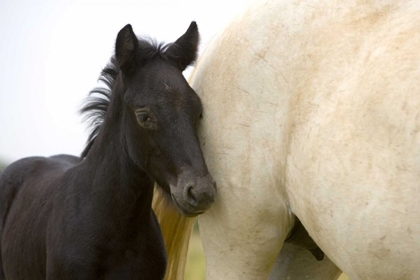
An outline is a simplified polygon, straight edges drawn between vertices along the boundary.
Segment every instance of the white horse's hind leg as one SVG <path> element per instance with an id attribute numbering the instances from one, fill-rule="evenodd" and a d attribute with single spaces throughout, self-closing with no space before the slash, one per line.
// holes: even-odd
<path id="1" fill-rule="evenodd" d="M 283 279 L 298 280 L 302 279 L 315 280 L 337 280 L 341 274 L 341 270 L 326 256 L 322 261 L 317 261 L 313 255 L 308 250 L 300 248 L 291 244 L 284 243 L 280 253 L 278 256 L 269 278 L 269 280 L 278 280 Z"/>
<path id="2" fill-rule="evenodd" d="M 211 45 L 200 58 L 196 69 L 192 76 L 191 85 L 200 97 L 203 105 L 203 114 L 198 133 L 207 165 L 218 186 L 218 195 L 214 204 L 206 213 L 199 218 L 200 232 L 207 261 L 207 280 L 255 280 L 267 279 L 284 241 L 293 224 L 293 216 L 288 208 L 285 186 L 289 136 L 290 120 L 290 105 L 295 95 L 287 94 L 290 90 L 289 80 L 283 77 L 288 73 L 282 71 L 288 62 L 278 55 L 290 47 L 284 46 L 285 38 L 284 29 L 278 20 L 284 9 L 273 1 L 266 1 L 262 8 L 272 12 L 271 16 L 254 17 L 257 13 L 254 8 L 241 17 L 222 34 L 215 38 Z M 296 61 L 293 57 L 291 64 L 295 65 Z"/>
<path id="3" fill-rule="evenodd" d="M 277 78 L 274 67 L 266 71 L 265 62 L 254 66 L 241 79 L 225 81 L 230 73 L 239 73 L 242 68 L 243 58 L 234 58 L 228 67 L 223 66 L 226 60 L 213 60 L 212 57 L 229 58 L 232 50 L 228 49 L 207 49 L 206 54 L 200 58 L 199 66 L 193 75 L 192 86 L 200 96 L 203 106 L 203 117 L 200 123 L 199 132 L 200 141 L 207 165 L 217 184 L 218 193 L 215 203 L 205 214 L 199 217 L 200 232 L 207 261 L 207 280 L 240 280 L 267 279 L 284 240 L 293 224 L 293 216 L 289 210 L 284 185 L 285 155 L 287 151 L 283 144 L 288 136 L 282 132 L 287 123 L 288 119 L 276 104 L 286 101 L 278 97 L 277 92 L 281 92 L 281 88 L 276 87 Z M 247 83 L 260 74 L 261 83 Z"/>
<path id="4" fill-rule="evenodd" d="M 213 280 L 225 279 L 234 280 L 254 280 L 267 279 L 284 240 L 291 226 L 289 222 L 287 210 L 278 200 L 259 202 L 257 197 L 254 201 L 241 198 L 242 204 L 237 202 L 238 197 L 234 197 L 223 194 L 223 187 L 218 187 L 222 194 L 218 196 L 217 204 L 213 206 L 210 211 L 199 217 L 200 232 L 207 261 L 207 267 L 206 280 Z M 232 204 L 230 200 L 236 200 L 236 204 Z M 261 205 L 267 206 L 262 209 Z"/>
<path id="5" fill-rule="evenodd" d="M 282 137 L 278 136 L 278 127 L 261 128 L 260 123 L 267 120 L 273 124 L 276 120 L 275 108 L 244 114 L 244 108 L 250 108 L 250 104 L 259 102 L 247 99 L 242 90 L 229 87 L 214 88 L 214 82 L 210 79 L 200 79 L 201 75 L 207 76 L 205 71 L 200 71 L 194 87 L 201 96 L 204 108 L 200 140 L 207 165 L 217 183 L 218 194 L 215 203 L 206 213 L 199 217 L 200 232 L 207 261 L 207 280 L 254 280 L 267 279 L 284 240 L 292 227 L 294 217 L 288 209 L 281 174 L 284 166 L 276 157 L 281 151 L 277 148 L 276 141 L 280 142 Z M 227 92 L 232 96 L 238 94 L 238 100 L 228 111 L 221 114 L 216 114 L 224 98 L 218 99 L 216 95 Z M 264 150 L 253 148 L 264 146 Z M 275 96 L 268 91 L 267 96 Z M 202 58 L 201 65 L 205 64 Z M 262 98 L 260 93 L 257 99 Z"/>

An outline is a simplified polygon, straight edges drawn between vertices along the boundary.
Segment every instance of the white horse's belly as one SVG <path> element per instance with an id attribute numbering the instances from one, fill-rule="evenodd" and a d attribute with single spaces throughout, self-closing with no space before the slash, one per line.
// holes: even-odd
<path id="1" fill-rule="evenodd" d="M 380 63 L 371 62 L 373 66 L 365 72 L 373 71 L 381 74 L 384 80 L 375 81 L 370 79 L 370 84 L 360 83 L 338 94 L 330 95 L 331 101 L 315 105 L 318 102 L 310 97 L 303 102 L 318 108 L 305 115 L 305 122 L 297 120 L 293 132 L 288 163 L 288 192 L 292 209 L 301 220 L 311 235 L 319 245 L 340 268 L 349 273 L 352 279 L 419 279 L 418 266 L 420 258 L 420 154 L 420 85 L 419 81 L 420 71 L 407 74 L 405 82 L 397 85 L 399 77 L 387 76 L 386 70 L 378 70 Z M 411 63 L 418 65 L 418 60 Z M 398 87 L 397 91 L 391 87 Z"/>
<path id="2" fill-rule="evenodd" d="M 380 8 L 381 16 L 376 22 L 366 22 L 362 31 L 352 26 L 346 32 L 344 24 L 316 34 L 315 42 L 329 42 L 311 53 L 320 56 L 329 54 L 318 61 L 312 61 L 318 68 L 308 76 L 304 85 L 300 88 L 301 94 L 293 122 L 287 171 L 288 180 L 287 187 L 292 209 L 301 220 L 313 238 L 335 263 L 353 279 L 419 279 L 418 266 L 420 257 L 420 187 L 420 54 L 416 51 L 420 46 L 420 14 L 414 5 L 399 9 Z M 343 34 L 339 36 L 334 36 L 335 31 L 341 29 Z"/>
<path id="3" fill-rule="evenodd" d="M 212 44 L 199 61 L 192 84 L 204 103 L 204 118 L 200 134 L 206 161 L 219 187 L 218 201 L 199 221 L 207 262 L 207 279 L 262 279 L 267 276 L 292 222 L 288 207 L 298 216 L 311 235 L 332 261 L 353 279 L 420 279 L 416 272 L 420 258 L 420 119 L 420 50 L 420 15 L 415 1 L 360 1 L 356 3 L 339 1 L 272 1 L 258 2 L 229 26 Z"/>
<path id="4" fill-rule="evenodd" d="M 419 279 L 418 266 L 420 258 L 420 206 L 420 155 L 419 136 L 415 131 L 408 128 L 407 119 L 399 123 L 401 130 L 393 132 L 386 122 L 373 124 L 369 129 L 362 123 L 357 123 L 350 131 L 342 130 L 359 118 L 342 108 L 339 113 L 348 116 L 348 121 L 339 121 L 333 117 L 329 123 L 318 124 L 315 129 L 308 124 L 295 130 L 296 137 L 301 139 L 292 142 L 288 168 L 289 188 L 288 192 L 292 209 L 301 220 L 313 238 L 337 265 L 355 279 Z M 395 112 L 387 117 L 394 118 L 401 115 Z M 416 105 L 420 106 L 418 101 L 412 100 Z M 305 136 L 305 140 L 297 135 Z M 361 117 L 363 112 L 357 112 Z"/>

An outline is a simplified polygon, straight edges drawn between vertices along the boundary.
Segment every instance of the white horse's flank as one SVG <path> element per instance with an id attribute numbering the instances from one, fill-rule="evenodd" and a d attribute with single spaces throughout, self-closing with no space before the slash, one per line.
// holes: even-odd
<path id="1" fill-rule="evenodd" d="M 371 1 L 273 0 L 258 1 L 228 26 L 211 44 L 201 58 L 193 75 L 192 85 L 202 99 L 204 110 L 200 141 L 209 167 L 218 184 L 218 199 L 214 206 L 198 220 L 207 260 L 207 279 L 266 279 L 297 216 L 313 238 L 331 260 L 353 279 L 419 279 L 420 249 L 420 9 L 418 1 Z M 338 269 L 332 269 L 331 278 L 336 278 Z"/>

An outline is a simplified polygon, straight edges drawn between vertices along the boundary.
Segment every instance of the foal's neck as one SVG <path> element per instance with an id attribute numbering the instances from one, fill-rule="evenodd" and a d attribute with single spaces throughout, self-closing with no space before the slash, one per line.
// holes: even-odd
<path id="1" fill-rule="evenodd" d="M 114 201 L 115 207 L 128 207 L 135 204 L 141 204 L 144 211 L 150 211 L 153 194 L 153 188 L 154 182 L 147 173 L 142 170 L 130 159 L 124 139 L 125 139 L 121 127 L 123 104 L 118 96 L 113 96 L 106 116 L 100 132 L 97 136 L 94 143 L 85 159 L 85 163 L 94 175 L 91 176 L 95 178 L 92 186 L 110 201 Z M 136 211 L 138 211 L 138 205 L 136 205 Z"/>

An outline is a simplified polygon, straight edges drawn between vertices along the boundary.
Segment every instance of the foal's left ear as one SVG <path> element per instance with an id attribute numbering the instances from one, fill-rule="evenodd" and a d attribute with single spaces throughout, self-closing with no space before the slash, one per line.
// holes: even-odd
<path id="1" fill-rule="evenodd" d="M 127 24 L 124 28 L 121 29 L 117 36 L 115 48 L 115 55 L 120 68 L 126 74 L 131 73 L 135 68 L 137 63 L 136 58 L 138 47 L 138 41 L 136 35 L 135 35 L 131 25 Z"/>
<path id="2" fill-rule="evenodd" d="M 168 48 L 166 52 L 167 57 L 171 60 L 177 64 L 181 71 L 184 71 L 186 67 L 193 63 L 197 57 L 198 46 L 199 40 L 199 34 L 197 25 L 195 21 L 193 21 L 186 32 L 172 44 Z"/>

